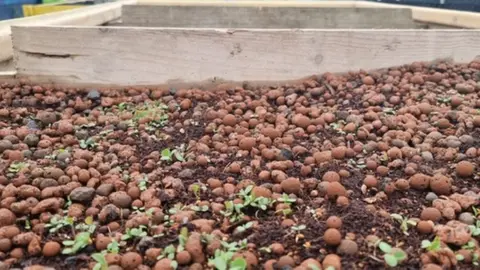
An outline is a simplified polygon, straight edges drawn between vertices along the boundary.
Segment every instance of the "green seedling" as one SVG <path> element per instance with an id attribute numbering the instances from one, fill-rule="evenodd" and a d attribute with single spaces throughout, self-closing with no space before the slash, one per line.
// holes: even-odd
<path id="1" fill-rule="evenodd" d="M 270 254 L 272 251 L 271 247 L 261 247 L 259 250 L 259 251 Z"/>
<path id="2" fill-rule="evenodd" d="M 276 200 L 280 202 L 281 202 L 290 206 L 297 201 L 296 200 L 295 198 L 291 198 L 287 195 L 289 194 L 283 193 L 281 197 Z"/>
<path id="3" fill-rule="evenodd" d="M 304 238 L 304 235 L 300 233 L 302 230 L 306 229 L 306 225 L 300 224 L 302 225 L 292 226 L 291 228 L 291 232 L 294 233 L 295 233 L 295 241 L 298 242 L 299 240 Z"/>
<path id="4" fill-rule="evenodd" d="M 223 204 L 225 204 L 225 210 L 222 210 L 221 212 L 225 217 L 229 218 L 230 222 L 235 222 L 240 221 L 243 217 L 244 215 L 242 211 L 243 207 L 244 207 L 243 204 L 236 204 L 232 201 L 227 201 Z"/>
<path id="5" fill-rule="evenodd" d="M 79 144 L 82 149 L 95 149 L 98 145 L 99 144 L 92 139 L 94 138 L 89 138 L 85 140 L 80 140 Z"/>
<path id="6" fill-rule="evenodd" d="M 74 240 L 67 240 L 63 241 L 63 245 L 66 247 L 62 250 L 62 254 L 69 254 L 67 255 L 75 254 L 90 244 L 91 244 L 92 241 L 90 237 L 91 234 L 88 232 L 81 232 L 76 235 Z"/>
<path id="7" fill-rule="evenodd" d="M 161 255 L 157 257 L 157 260 L 161 260 L 163 258 L 168 258 L 171 262 L 170 266 L 175 269 L 179 268 L 178 267 L 178 264 L 176 260 L 175 259 L 176 249 L 174 245 L 172 244 L 171 244 L 164 249 Z"/>
<path id="8" fill-rule="evenodd" d="M 292 226 L 291 229 L 294 232 L 299 232 L 306 229 L 306 225 L 301 224 L 301 225 Z"/>
<path id="9" fill-rule="evenodd" d="M 476 220 L 475 224 L 474 225 L 470 225 L 468 226 L 472 234 L 472 236 L 476 236 L 480 235 L 480 220 Z"/>
<path id="10" fill-rule="evenodd" d="M 31 223 L 29 218 L 27 217 L 25 220 L 25 229 L 27 230 L 31 230 Z"/>
<path id="11" fill-rule="evenodd" d="M 441 241 L 439 237 L 437 237 L 439 236 L 435 237 L 433 241 L 425 240 L 424 239 L 421 243 L 421 248 L 425 249 L 429 251 L 439 251 L 441 248 Z"/>
<path id="12" fill-rule="evenodd" d="M 259 197 L 253 196 L 255 195 L 251 193 L 252 191 L 254 186 L 250 185 L 251 186 L 248 186 L 244 189 L 240 190 L 239 195 L 239 197 L 243 199 L 243 206 L 246 207 L 250 206 L 253 207 L 263 210 L 267 210 L 267 208 L 274 202 L 270 199 L 265 197 Z"/>
<path id="13" fill-rule="evenodd" d="M 28 163 L 22 162 L 15 162 L 9 165 L 8 172 L 11 173 L 17 173 L 24 169 L 28 167 Z"/>
<path id="14" fill-rule="evenodd" d="M 173 157 L 175 157 L 176 160 L 180 161 L 184 161 L 184 159 L 183 152 L 177 149 L 171 150 L 168 148 L 164 149 L 163 149 L 161 153 L 161 160 L 172 162 L 173 161 Z"/>
<path id="15" fill-rule="evenodd" d="M 380 250 L 384 253 L 384 260 L 387 265 L 391 267 L 395 267 L 400 263 L 407 258 L 407 257 L 406 253 L 402 250 L 398 248 L 392 248 L 392 246 L 387 243 L 382 241 L 383 242 L 380 242 L 378 246 Z"/>
<path id="16" fill-rule="evenodd" d="M 169 215 L 170 214 L 175 214 L 179 212 L 184 210 L 185 208 L 185 207 L 182 203 L 178 203 L 176 204 L 171 208 L 168 210 Z"/>
<path id="17" fill-rule="evenodd" d="M 200 184 L 192 184 L 191 187 L 192 191 L 194 194 L 197 200 L 200 200 L 200 196 L 201 188 Z"/>
<path id="18" fill-rule="evenodd" d="M 49 229 L 50 234 L 51 233 L 55 233 L 59 231 L 61 229 L 65 227 L 71 227 L 74 232 L 73 223 L 74 225 L 74 219 L 75 218 L 66 216 L 67 217 L 61 217 L 55 214 L 45 226 L 45 228 Z"/>
<path id="19" fill-rule="evenodd" d="M 118 241 L 113 238 L 112 238 L 110 243 L 108 244 L 107 249 L 107 250 L 109 253 L 118 254 L 120 250 L 120 246 L 118 242 Z"/>
<path id="20" fill-rule="evenodd" d="M 188 239 L 189 233 L 187 227 L 182 227 L 180 231 L 179 237 L 178 235 L 179 244 L 177 247 L 177 252 L 181 252 L 181 251 L 185 250 L 186 243 Z"/>
<path id="21" fill-rule="evenodd" d="M 72 202 L 70 196 L 69 197 L 68 195 L 67 200 L 65 204 L 65 208 L 68 209 L 72 204 Z"/>
<path id="22" fill-rule="evenodd" d="M 437 97 L 437 101 L 441 103 L 446 104 L 450 103 L 451 99 L 451 97 Z"/>
<path id="23" fill-rule="evenodd" d="M 137 108 L 134 112 L 133 118 L 132 118 L 134 122 L 138 123 L 139 120 L 147 117 L 152 120 L 147 124 L 156 127 L 163 127 L 168 121 L 168 115 L 166 111 L 168 107 L 158 102 L 154 103 L 147 103 L 142 106 Z"/>
<path id="24" fill-rule="evenodd" d="M 293 212 L 291 208 L 283 208 L 285 209 L 280 209 L 275 212 L 276 213 L 280 213 L 284 216 L 287 216 L 292 214 Z"/>
<path id="25" fill-rule="evenodd" d="M 246 224 L 239 226 L 235 229 L 238 233 L 242 233 L 248 230 L 253 227 L 253 222 L 247 222 Z"/>
<path id="26" fill-rule="evenodd" d="M 146 226 L 142 225 L 141 225 L 137 228 L 129 228 L 126 230 L 126 234 L 122 235 L 121 240 L 125 241 L 141 237 L 144 237 L 148 235 L 146 231 L 145 232 Z"/>
<path id="27" fill-rule="evenodd" d="M 479 266 L 479 255 L 476 251 L 474 254 L 473 252 L 472 259 L 472 264 L 475 266 Z"/>
<path id="28" fill-rule="evenodd" d="M 409 227 L 413 227 L 417 225 L 417 222 L 411 219 L 409 219 L 398 214 L 391 214 L 390 216 L 401 224 L 400 227 L 403 232 L 405 235 L 409 235 L 408 231 Z"/>
<path id="29" fill-rule="evenodd" d="M 96 263 L 93 268 L 93 270 L 108 270 L 108 264 L 103 253 L 95 253 L 90 256 L 96 261 Z"/>
<path id="30" fill-rule="evenodd" d="M 383 113 L 387 115 L 396 115 L 396 110 L 392 108 L 384 108 Z"/>
<path id="31" fill-rule="evenodd" d="M 235 242 L 227 243 L 229 242 L 223 241 L 221 243 L 223 248 L 227 251 L 232 252 L 236 252 L 240 250 L 246 249 L 247 247 L 248 242 L 247 239 L 245 239 Z"/>
<path id="32" fill-rule="evenodd" d="M 84 223 L 77 224 L 75 227 L 77 230 L 84 231 L 86 231 L 92 234 L 95 232 L 96 228 L 96 224 L 94 224 L 93 219 L 93 217 L 89 216 L 87 218 L 86 216 Z"/>
<path id="33" fill-rule="evenodd" d="M 341 127 L 342 126 L 338 123 L 331 123 L 329 126 L 330 128 L 334 130 L 338 133 L 342 135 L 346 134 Z"/>
<path id="34" fill-rule="evenodd" d="M 263 197 L 256 197 L 250 192 L 253 190 L 253 186 L 249 186 L 239 191 L 238 195 L 244 202 L 240 204 L 236 204 L 231 201 L 225 201 L 225 210 L 220 212 L 225 216 L 230 219 L 230 222 L 236 222 L 241 220 L 244 216 L 243 209 L 248 207 L 252 207 L 261 210 L 267 210 L 269 206 L 271 206 L 273 202 L 271 199 Z"/>
<path id="35" fill-rule="evenodd" d="M 457 261 L 463 261 L 465 259 L 463 255 L 459 254 L 455 254 L 455 259 L 456 257 Z"/>
<path id="36" fill-rule="evenodd" d="M 145 175 L 138 183 L 138 188 L 142 191 L 143 191 L 147 190 L 148 186 L 148 176 Z"/>
<path id="37" fill-rule="evenodd" d="M 477 219 L 478 219 L 478 217 L 480 213 L 480 209 L 476 208 L 478 207 L 472 206 L 472 211 L 474 215 L 474 218 Z"/>
<path id="38" fill-rule="evenodd" d="M 214 266 L 217 270 L 245 270 L 247 266 L 246 260 L 245 259 L 240 257 L 233 260 L 234 252 L 228 252 L 220 250 L 217 249 L 213 258 L 209 260 L 209 264 Z"/>
<path id="39" fill-rule="evenodd" d="M 467 242 L 464 246 L 463 244 L 462 249 L 471 250 L 469 251 L 474 251 L 476 248 L 475 242 L 471 241 Z"/>
<path id="40" fill-rule="evenodd" d="M 154 209 L 152 208 L 147 209 L 149 210 L 145 210 L 145 207 L 139 207 L 133 206 L 132 208 L 134 209 L 134 213 L 138 215 L 141 214 L 145 214 L 150 217 L 153 215 Z"/>
<path id="41" fill-rule="evenodd" d="M 206 205 L 202 205 L 204 206 L 190 206 L 190 210 L 191 209 L 196 212 L 207 212 L 209 209 L 210 208 Z"/>

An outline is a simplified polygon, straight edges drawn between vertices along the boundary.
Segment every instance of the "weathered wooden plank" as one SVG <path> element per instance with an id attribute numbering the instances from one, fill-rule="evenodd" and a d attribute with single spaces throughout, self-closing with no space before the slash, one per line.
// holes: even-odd
<path id="1" fill-rule="evenodd" d="M 0 62 L 6 61 L 12 58 L 13 54 L 11 36 L 11 26 L 28 25 L 84 25 L 88 26 L 92 25 L 100 25 L 113 20 L 118 19 L 121 15 L 121 6 L 124 4 L 132 4 L 136 2 L 136 0 L 122 0 L 117 2 L 101 4 L 84 8 L 53 13 L 37 16 L 1 21 L 0 22 Z"/>
<path id="2" fill-rule="evenodd" d="M 294 80 L 302 77 L 325 72 L 341 72 L 360 69 L 375 69 L 405 64 L 415 61 L 431 61 L 441 58 L 448 58 L 460 62 L 472 61 L 479 53 L 480 30 L 328 30 L 308 29 L 300 30 L 278 29 L 250 29 L 238 30 L 216 29 L 141 28 L 69 27 L 13 27 L 13 37 L 17 74 L 21 76 L 34 76 L 62 83 L 81 83 L 127 85 L 147 85 L 166 84 L 176 82 L 199 82 L 207 80 L 248 81 L 263 81 Z"/>
<path id="3" fill-rule="evenodd" d="M 202 1 L 194 0 L 138 0 L 138 4 L 178 5 L 193 6 L 199 6 L 197 5 L 209 6 L 213 5 L 218 6 L 252 6 L 275 7 L 330 7 L 334 8 L 338 7 L 353 8 L 376 7 L 381 8 L 402 8 L 411 9 L 414 21 L 444 25 L 448 25 L 452 27 L 480 29 L 480 13 L 432 8 L 420 7 L 404 5 L 379 3 L 368 1 L 323 1 L 299 0 L 295 1 L 275 0 L 270 1 L 260 0 L 206 0 Z"/>
<path id="4" fill-rule="evenodd" d="M 122 16 L 123 26 L 171 27 L 208 28 L 318 28 L 355 28 L 360 29 L 367 28 L 380 28 L 409 29 L 419 27 L 413 22 L 411 9 L 353 8 L 319 8 L 297 7 L 245 7 L 223 6 L 187 6 L 177 5 L 173 6 L 165 5 L 124 5 L 122 9 Z"/>

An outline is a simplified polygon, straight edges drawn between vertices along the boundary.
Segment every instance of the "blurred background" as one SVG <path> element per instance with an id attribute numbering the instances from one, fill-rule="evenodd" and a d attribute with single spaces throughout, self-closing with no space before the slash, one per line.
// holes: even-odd
<path id="1" fill-rule="evenodd" d="M 37 15 L 71 9 L 79 8 L 86 5 L 93 5 L 108 2 L 113 2 L 116 0 L 0 0 L 0 20 L 4 20 Z M 480 0 L 368 0 L 366 1 L 376 2 L 407 5 L 428 7 L 467 11 L 480 12 Z M 243 1 L 241 0 L 224 0 L 227 1 Z M 293 0 L 282 0 L 285 1 L 295 1 Z M 323 1 L 321 0 L 310 0 L 313 1 Z M 345 0 L 336 0 L 340 2 Z M 203 0 L 199 0 L 200 3 Z"/>

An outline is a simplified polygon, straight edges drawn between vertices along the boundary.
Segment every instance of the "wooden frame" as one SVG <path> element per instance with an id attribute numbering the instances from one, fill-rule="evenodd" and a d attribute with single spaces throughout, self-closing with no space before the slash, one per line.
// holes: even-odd
<path id="1" fill-rule="evenodd" d="M 123 0 L 118 2 L 101 4 L 78 9 L 54 13 L 31 17 L 0 21 L 0 62 L 7 61 L 12 58 L 13 53 L 11 35 L 11 26 L 30 25 L 84 25 L 89 26 L 100 25 L 113 20 L 120 18 L 121 14 L 121 8 L 123 4 L 131 4 L 136 3 L 136 0 Z"/>
<path id="2" fill-rule="evenodd" d="M 122 25 L 127 26 L 156 27 L 223 28 L 262 28 L 266 29 L 285 28 L 307 28 L 344 29 L 348 28 L 365 29 L 375 29 L 379 28 L 392 29 L 410 29 L 424 27 L 413 22 L 411 10 L 402 8 L 397 9 L 369 8 L 335 8 L 301 7 L 288 7 L 218 6 L 152 5 L 123 5 L 122 10 Z"/>
<path id="3" fill-rule="evenodd" d="M 460 62 L 468 62 L 477 57 L 480 40 L 480 30 L 330 30 L 308 29 L 301 30 L 283 29 L 236 29 L 146 28 L 124 27 L 115 28 L 97 27 L 13 27 L 17 76 L 48 82 L 71 84 L 91 83 L 101 85 L 161 85 L 165 84 L 234 81 L 289 81 L 324 72 L 342 72 L 361 69 L 376 69 L 405 64 L 417 61 L 431 61 L 448 58 Z M 63 39 L 53 39 L 59 36 Z"/>
<path id="4" fill-rule="evenodd" d="M 192 0 L 138 0 L 137 4 L 162 5 L 212 6 L 241 6 L 274 7 L 312 7 L 335 8 L 404 8 L 412 10 L 412 16 L 415 21 L 432 24 L 446 25 L 452 27 L 477 29 L 480 28 L 480 13 L 432 8 L 392 4 L 378 3 L 367 1 L 307 1 L 301 0 L 297 1 L 289 0 L 278 1 L 258 0 L 242 0 L 238 1 L 216 0 L 208 0 L 204 1 Z"/>
<path id="5" fill-rule="evenodd" d="M 480 30 L 372 30 L 266 29 L 223 29 L 222 25 L 208 29 L 177 28 L 103 27 L 82 27 L 102 24 L 119 18 L 122 5 L 136 3 L 136 0 L 125 0 L 120 2 L 16 20 L 0 22 L 0 61 L 11 58 L 14 50 L 15 72 L 0 72 L 0 81 L 14 77 L 38 82 L 77 85 L 115 85 L 119 86 L 197 83 L 232 81 L 289 81 L 324 72 L 341 72 L 360 69 L 376 69 L 410 63 L 414 61 L 433 61 L 439 59 L 450 59 L 460 62 L 468 62 L 479 56 Z M 248 6 L 277 7 L 367 8 L 388 9 L 390 13 L 400 9 L 409 9 L 415 21 L 450 25 L 454 27 L 480 28 L 480 14 L 467 12 L 401 6 L 359 1 L 227 1 L 191 1 L 187 0 L 171 2 L 159 0 L 139 0 L 140 3 L 154 3 L 158 5 L 213 6 L 250 7 Z M 259 25 L 264 28 L 275 28 L 267 25 Z"/>

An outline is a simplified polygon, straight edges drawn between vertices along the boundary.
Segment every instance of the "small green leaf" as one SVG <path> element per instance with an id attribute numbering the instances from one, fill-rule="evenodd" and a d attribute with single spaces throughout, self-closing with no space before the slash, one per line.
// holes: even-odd
<path id="1" fill-rule="evenodd" d="M 386 264 L 390 266 L 391 267 L 396 267 L 398 265 L 398 261 L 397 261 L 396 257 L 391 254 L 386 254 L 384 257 Z"/>
<path id="2" fill-rule="evenodd" d="M 456 259 L 459 261 L 463 261 L 464 260 L 464 256 L 460 254 L 456 254 Z"/>
<path id="3" fill-rule="evenodd" d="M 394 219 L 399 220 L 397 221 L 402 221 L 403 219 L 403 217 L 401 215 L 397 214 L 391 214 L 390 216 Z"/>
<path id="4" fill-rule="evenodd" d="M 245 270 L 247 266 L 247 263 L 245 259 L 240 257 L 241 258 L 237 258 L 230 263 L 230 270 Z"/>
<path id="5" fill-rule="evenodd" d="M 390 253 L 392 249 L 392 248 L 388 243 L 384 242 L 380 242 L 379 246 L 380 250 L 381 250 L 385 253 Z"/>
<path id="6" fill-rule="evenodd" d="M 406 253 L 402 250 L 395 250 L 395 252 L 393 253 L 394 257 L 398 260 L 396 261 L 402 261 L 406 259 L 407 257 Z"/>
<path id="7" fill-rule="evenodd" d="M 178 262 L 174 260 L 172 260 L 170 264 L 171 267 L 175 269 L 179 268 L 178 267 Z"/>
<path id="8" fill-rule="evenodd" d="M 62 250 L 62 254 L 73 254 L 73 249 L 71 248 L 65 248 Z"/>
<path id="9" fill-rule="evenodd" d="M 227 265 L 225 261 L 221 258 L 216 256 L 213 260 L 213 263 L 216 269 L 219 270 L 227 270 Z"/>
<path id="10" fill-rule="evenodd" d="M 415 226 L 417 225 L 417 222 L 413 220 L 409 220 L 406 222 L 410 225 Z"/>
<path id="11" fill-rule="evenodd" d="M 428 240 L 423 240 L 421 243 L 421 248 L 425 249 L 426 248 L 430 247 L 432 244 L 433 243 Z"/>
<path id="12" fill-rule="evenodd" d="M 71 240 L 66 240 L 62 242 L 63 244 L 63 245 L 67 246 L 71 246 L 75 244 L 75 241 Z"/>

